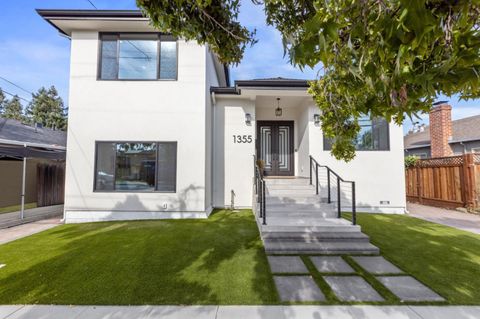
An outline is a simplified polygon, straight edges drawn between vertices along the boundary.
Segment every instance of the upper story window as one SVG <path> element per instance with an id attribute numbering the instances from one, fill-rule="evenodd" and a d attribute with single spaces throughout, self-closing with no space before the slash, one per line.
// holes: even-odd
<path id="1" fill-rule="evenodd" d="M 372 119 L 368 116 L 364 116 L 359 119 L 360 131 L 357 137 L 355 142 L 356 150 L 362 151 L 363 150 L 389 150 L 389 127 L 388 123 L 385 119 L 381 118 L 376 118 Z M 324 136 L 324 150 L 331 150 L 332 146 L 332 140 Z"/>
<path id="2" fill-rule="evenodd" d="M 122 33 L 118 34 L 102 33 L 100 37 L 101 46 L 99 64 L 99 79 L 104 80 L 156 80 L 160 79 L 171 80 L 176 80 L 177 76 L 177 45 L 176 41 L 173 37 L 154 33 Z"/>

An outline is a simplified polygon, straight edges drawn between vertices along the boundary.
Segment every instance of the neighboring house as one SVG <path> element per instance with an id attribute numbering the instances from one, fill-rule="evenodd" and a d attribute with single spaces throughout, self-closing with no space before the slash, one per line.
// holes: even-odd
<path id="1" fill-rule="evenodd" d="M 429 115 L 429 126 L 421 126 L 417 129 L 408 133 L 404 138 L 405 156 L 414 155 L 421 158 L 440 157 L 444 157 L 474 152 L 480 152 L 480 115 L 473 116 L 453 121 L 451 119 L 451 106 L 444 102 L 435 103 Z"/>
<path id="2" fill-rule="evenodd" d="M 0 118 L 0 207 L 19 205 L 21 201 L 22 189 L 23 159 L 27 157 L 25 168 L 25 203 L 30 203 L 37 202 L 37 165 L 43 163 L 49 163 L 53 160 L 65 160 L 65 155 L 66 139 L 67 135 L 66 132 L 24 124 L 17 120 L 11 119 Z"/>
<path id="3" fill-rule="evenodd" d="M 206 218 L 214 207 L 240 207 L 252 207 L 254 166 L 254 155 L 266 162 L 265 175 L 308 177 L 310 172 L 310 155 L 323 165 L 328 165 L 345 179 L 357 181 L 357 211 L 403 213 L 406 207 L 402 130 L 400 126 L 380 120 L 361 120 L 362 134 L 358 141 L 358 151 L 355 159 L 348 163 L 335 160 L 330 153 L 330 142 L 324 139 L 318 120 L 318 109 L 307 91 L 308 81 L 278 78 L 237 81 L 230 87 L 228 70 L 207 47 L 158 33 L 139 11 L 67 10 L 38 10 L 40 15 L 71 40 L 70 84 L 65 209 L 66 222 L 136 219 L 173 218 Z M 342 197 L 350 198 L 348 190 L 342 190 Z"/>

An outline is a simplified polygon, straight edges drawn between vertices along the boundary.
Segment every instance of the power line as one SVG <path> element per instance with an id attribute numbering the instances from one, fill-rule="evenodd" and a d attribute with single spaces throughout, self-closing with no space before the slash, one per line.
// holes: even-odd
<path id="1" fill-rule="evenodd" d="M 0 75 L 0 79 L 1 79 L 16 87 L 29 94 L 33 94 L 33 93 L 27 90 L 11 81 L 1 76 Z"/>
<path id="2" fill-rule="evenodd" d="M 15 96 L 22 100 L 26 102 L 31 103 L 31 101 L 26 99 L 22 97 L 17 95 L 18 94 L 13 94 L 7 91 L 3 90 L 1 91 L 13 97 L 15 97 Z"/>
<path id="3" fill-rule="evenodd" d="M 87 0 L 94 8 L 98 10 L 99 9 L 95 6 L 91 0 Z"/>

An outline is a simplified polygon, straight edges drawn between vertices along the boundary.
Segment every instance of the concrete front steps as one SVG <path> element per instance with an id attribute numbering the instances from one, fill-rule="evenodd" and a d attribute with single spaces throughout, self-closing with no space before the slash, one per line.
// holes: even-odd
<path id="1" fill-rule="evenodd" d="M 380 250 L 369 242 L 369 237 L 362 233 L 359 225 L 352 225 L 351 222 L 337 217 L 335 205 L 326 203 L 325 198 L 315 194 L 315 187 L 309 184 L 309 179 L 303 178 L 276 178 L 274 179 L 266 179 L 266 207 L 267 225 L 262 225 L 262 219 L 257 219 L 265 249 L 268 254 L 378 254 Z"/>

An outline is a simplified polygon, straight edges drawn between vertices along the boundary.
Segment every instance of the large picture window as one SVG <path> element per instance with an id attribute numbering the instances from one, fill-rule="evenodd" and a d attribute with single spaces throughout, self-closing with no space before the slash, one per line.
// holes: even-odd
<path id="1" fill-rule="evenodd" d="M 104 80 L 156 80 L 160 79 L 175 80 L 177 76 L 177 44 L 173 37 L 154 33 L 140 34 L 136 33 L 128 34 L 109 34 L 101 34 L 100 38 L 101 44 L 100 48 L 99 71 L 99 79 Z"/>
<path id="2" fill-rule="evenodd" d="M 356 150 L 362 151 L 365 150 L 389 150 L 389 129 L 388 124 L 386 120 L 382 118 L 378 118 L 372 119 L 366 116 L 359 119 L 360 131 L 357 137 L 355 142 Z M 331 150 L 333 142 L 333 140 L 324 136 L 324 150 Z"/>
<path id="3" fill-rule="evenodd" d="M 176 164 L 177 142 L 96 142 L 95 184 L 94 191 L 115 191 L 126 192 L 145 191 L 176 192 Z"/>

